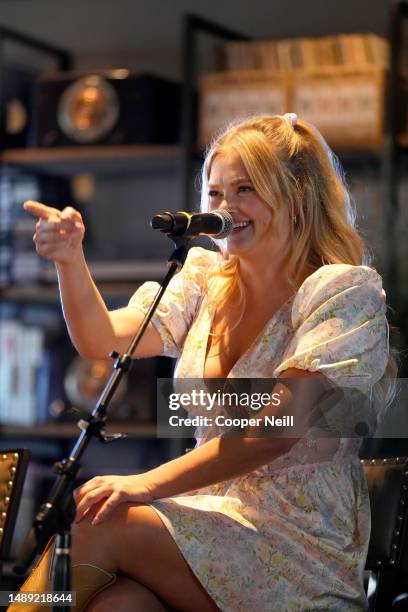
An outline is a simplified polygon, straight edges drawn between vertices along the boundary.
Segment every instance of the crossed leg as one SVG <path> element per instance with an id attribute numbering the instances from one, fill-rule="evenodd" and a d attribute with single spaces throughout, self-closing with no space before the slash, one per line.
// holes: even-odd
<path id="1" fill-rule="evenodd" d="M 122 581 L 122 609 L 115 603 L 114 608 L 120 610 L 132 609 L 129 601 L 129 608 L 126 607 L 126 593 L 129 600 L 134 596 L 147 601 L 150 589 L 151 607 L 141 605 L 140 610 L 160 610 L 160 603 L 180 612 L 189 612 L 193 609 L 197 609 L 201 612 L 216 612 L 220 610 L 194 574 L 161 519 L 152 507 L 143 504 L 127 503 L 120 504 L 109 514 L 103 522 L 95 526 L 91 526 L 91 520 L 102 502 L 94 507 L 79 524 L 74 524 L 72 532 L 72 563 L 92 562 L 111 573 L 117 573 L 142 585 L 138 595 L 136 586 Z M 103 610 L 103 602 L 109 598 L 109 591 L 114 595 L 115 584 L 95 597 L 86 610 Z M 157 608 L 154 608 L 152 594 L 157 596 Z M 138 601 L 133 601 L 133 609 L 137 608 Z M 119 592 L 119 583 L 115 591 Z"/>
<path id="2" fill-rule="evenodd" d="M 146 587 L 135 581 L 125 577 L 119 576 L 113 585 L 93 598 L 86 608 L 86 612 L 111 612 L 115 610 L 119 612 L 133 612 L 136 610 L 139 612 L 167 612 L 171 609 L 164 606 L 158 597 Z"/>

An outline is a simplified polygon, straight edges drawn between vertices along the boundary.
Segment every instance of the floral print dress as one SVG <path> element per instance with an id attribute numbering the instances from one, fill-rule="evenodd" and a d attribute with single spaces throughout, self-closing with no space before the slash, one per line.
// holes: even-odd
<path id="1" fill-rule="evenodd" d="M 269 463 L 240 477 L 184 494 L 158 500 L 151 504 L 165 524 L 197 578 L 223 612 L 354 611 L 368 609 L 363 584 L 363 575 L 370 534 L 370 510 L 367 485 L 358 456 L 360 439 L 338 438 L 327 452 L 307 438 L 297 441 L 288 452 Z M 385 313 L 385 299 L 380 276 L 370 267 L 334 264 L 323 266 L 306 279 L 296 293 L 272 317 L 257 338 L 232 368 L 228 378 L 274 378 L 290 367 L 319 372 L 344 388 L 358 387 L 369 397 L 373 387 L 384 373 L 388 358 L 388 329 Z M 198 247 L 192 247 L 181 272 L 174 277 L 152 321 L 164 341 L 164 355 L 178 357 L 175 378 L 203 378 L 207 342 L 216 306 L 206 291 L 205 280 L 213 266 L 222 266 L 221 254 Z M 147 282 L 138 289 L 129 302 L 129 306 L 147 310 L 157 290 L 157 283 Z M 197 444 L 202 444 L 218 432 L 199 427 L 196 432 Z"/>

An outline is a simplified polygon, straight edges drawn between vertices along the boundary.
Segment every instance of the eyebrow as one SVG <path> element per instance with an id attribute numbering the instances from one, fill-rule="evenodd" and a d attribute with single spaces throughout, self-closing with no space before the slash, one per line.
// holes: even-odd
<path id="1" fill-rule="evenodd" d="M 252 182 L 249 177 L 238 177 L 240 178 L 233 179 L 230 184 L 233 185 L 235 185 L 243 182 L 252 183 Z M 213 187 L 219 185 L 216 183 L 208 183 L 209 188 L 210 187 Z"/>

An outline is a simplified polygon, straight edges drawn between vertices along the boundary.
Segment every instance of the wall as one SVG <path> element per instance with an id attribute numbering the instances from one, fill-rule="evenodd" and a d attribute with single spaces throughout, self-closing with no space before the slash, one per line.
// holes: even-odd
<path id="1" fill-rule="evenodd" d="M 370 31 L 383 35 L 387 34 L 387 8 L 390 0 L 288 0 L 284 2 L 267 0 L 252 0 L 250 4 L 245 0 L 134 0 L 72 0 L 68 2 L 49 0 L 2 0 L 0 4 L 0 23 L 73 51 L 77 55 L 79 65 L 86 67 L 105 67 L 113 64 L 137 69 L 156 70 L 160 73 L 177 76 L 180 68 L 180 46 L 182 15 L 186 13 L 199 15 L 256 38 L 299 36 L 314 36 L 341 32 Z"/>

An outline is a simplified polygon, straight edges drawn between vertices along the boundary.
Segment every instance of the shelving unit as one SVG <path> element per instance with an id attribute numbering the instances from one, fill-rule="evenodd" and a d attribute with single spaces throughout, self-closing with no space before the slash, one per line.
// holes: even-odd
<path id="1" fill-rule="evenodd" d="M 408 16 L 408 4 L 406 0 L 390 0 L 389 25 L 389 38 L 391 46 L 391 65 L 387 83 L 384 110 L 386 120 L 384 140 L 384 146 L 380 148 L 353 148 L 334 150 L 343 162 L 352 166 L 356 163 L 376 164 L 385 186 L 386 198 L 384 205 L 384 241 L 387 246 L 385 257 L 383 275 L 389 301 L 396 309 L 400 305 L 401 299 L 396 233 L 398 225 L 399 211 L 399 203 L 398 188 L 400 177 L 401 156 L 408 152 L 408 133 L 399 134 L 397 125 L 398 85 L 402 39 L 403 20 Z M 195 88 L 199 69 L 197 51 L 199 37 L 204 34 L 230 40 L 250 40 L 247 36 L 223 28 L 217 24 L 189 15 L 185 18 L 183 39 L 184 43 L 184 109 L 183 116 L 184 122 L 182 151 L 184 159 L 183 166 L 183 180 L 186 208 L 191 204 L 191 176 L 197 139 L 196 124 L 196 95 Z"/>
<path id="2" fill-rule="evenodd" d="M 56 283 L 46 285 L 14 286 L 1 290 L 0 297 L 6 301 L 40 303 L 55 303 L 59 302 L 59 293 Z M 108 283 L 97 283 L 102 294 L 111 298 L 129 297 L 137 288 L 137 284 L 119 282 L 117 283 L 112 282 Z M 149 278 L 152 279 L 151 275 Z"/>
<path id="3" fill-rule="evenodd" d="M 398 242 L 396 236 L 400 212 L 399 191 L 402 158 L 408 151 L 408 133 L 399 133 L 398 119 L 399 97 L 398 95 L 401 63 L 404 20 L 408 17 L 408 4 L 406 0 L 390 0 L 389 38 L 391 47 L 391 62 L 386 101 L 387 135 L 387 143 L 384 154 L 385 180 L 388 205 L 384 222 L 384 226 L 388 248 L 388 257 L 386 273 L 386 277 L 392 292 L 392 296 L 396 306 L 402 308 L 401 298 L 398 253 L 397 248 Z"/>
<path id="4" fill-rule="evenodd" d="M 75 423 L 58 422 L 52 423 L 41 423 L 34 426 L 6 425 L 0 426 L 0 437 L 11 438 L 51 439 L 74 439 L 79 435 L 80 430 Z M 156 439 L 156 425 L 153 423 L 145 423 L 135 424 L 134 422 L 118 421 L 107 423 L 106 432 L 108 434 L 120 432 L 127 433 L 129 438 L 133 439 L 148 438 Z"/>
<path id="5" fill-rule="evenodd" d="M 140 145 L 102 146 L 94 146 L 50 148 L 16 149 L 5 150 L 0 155 L 0 164 L 9 164 L 34 172 L 67 177 L 77 174 L 85 173 L 111 175 L 139 172 L 148 169 L 158 169 L 176 164 L 179 158 L 180 148 L 176 146 Z"/>
<path id="6" fill-rule="evenodd" d="M 186 15 L 183 26 L 183 93 L 182 136 L 180 145 L 163 146 L 153 145 L 91 146 L 5 150 L 0 153 L 0 164 L 10 165 L 39 174 L 67 177 L 83 173 L 117 176 L 149 170 L 171 169 L 179 173 L 182 181 L 183 199 L 180 208 L 190 211 L 193 207 L 192 189 L 193 185 L 192 177 L 197 163 L 201 156 L 197 153 L 196 124 L 196 89 L 198 70 L 198 45 L 200 36 L 204 35 L 226 40 L 250 40 L 246 35 L 193 15 Z M 383 150 L 371 149 L 337 150 L 336 154 L 351 164 L 358 163 L 363 158 L 367 164 L 375 163 L 380 165 L 380 170 L 387 188 L 389 204 L 385 217 L 386 242 L 388 249 L 384 277 L 389 288 L 388 295 L 397 301 L 399 297 L 395 289 L 398 285 L 398 258 L 396 250 L 395 230 L 397 223 L 399 206 L 397 190 L 398 178 L 398 168 L 400 157 L 408 148 L 408 134 L 397 134 L 393 120 L 396 99 L 394 93 L 397 81 L 398 63 L 402 19 L 407 13 L 407 3 L 395 0 L 391 3 L 390 24 L 390 38 L 392 46 L 392 60 L 389 93 L 386 103 L 389 122 L 387 127 L 388 143 Z M 164 270 L 159 263 L 138 262 L 121 263 L 120 268 L 127 278 L 106 282 L 109 266 L 101 264 L 100 269 L 104 267 L 104 272 L 98 272 L 97 265 L 92 271 L 103 293 L 115 297 L 126 295 L 135 290 L 135 283 L 142 280 L 158 278 Z M 58 301 L 58 293 L 51 273 L 49 280 L 51 284 L 19 287 L 15 286 L 2 291 L 2 296 L 5 300 L 21 302 L 25 301 L 36 303 Z M 44 51 L 59 54 L 61 68 L 65 69 L 72 64 L 68 53 L 47 46 Z M 0 36 L 15 36 L 25 43 L 39 45 L 39 41 L 0 28 Z M 112 268 L 112 276 L 121 277 L 120 273 Z"/>
<path id="7" fill-rule="evenodd" d="M 129 145 L 116 146 L 94 145 L 46 148 L 8 149 L 0 151 L 0 166 L 9 167 L 38 176 L 48 184 L 66 184 L 75 175 L 88 174 L 95 176 L 97 181 L 102 179 L 119 185 L 122 178 L 126 181 L 141 179 L 144 173 L 154 176 L 179 174 L 181 147 L 177 145 Z M 181 454 L 185 447 L 185 440 L 165 440 L 158 438 L 154 418 L 154 388 L 150 396 L 144 388 L 152 376 L 171 376 L 170 360 L 160 362 L 156 361 L 151 366 L 147 363 L 140 371 L 147 373 L 146 380 L 140 380 L 139 363 L 135 365 L 128 379 L 128 393 L 122 406 L 127 415 L 135 414 L 135 419 L 149 418 L 151 412 L 152 422 L 123 421 L 108 417 L 105 429 L 107 434 L 121 432 L 129 434 L 124 442 L 110 446 L 107 452 L 98 444 L 92 444 L 83 459 L 86 477 L 91 477 L 98 469 L 97 459 L 102 452 L 104 467 L 111 466 L 114 472 L 117 462 L 136 472 L 145 469 L 144 450 L 148 450 L 148 464 L 169 460 Z M 51 478 L 53 457 L 57 455 L 60 459 L 65 456 L 81 432 L 74 420 L 69 421 L 61 419 L 26 425 L 0 422 L 0 446 L 18 444 L 31 448 L 36 459 L 44 463 L 44 469 Z M 90 261 L 90 270 L 102 294 L 109 304 L 123 302 L 123 306 L 140 284 L 146 280 L 157 280 L 163 276 L 166 270 L 166 260 L 145 260 L 140 252 L 140 259 L 113 261 Z M 43 283 L 12 285 L 0 290 L 0 298 L 5 305 L 11 305 L 16 320 L 29 309 L 47 313 L 58 309 L 59 297 L 54 267 L 45 269 Z M 72 58 L 68 52 L 43 45 L 40 41 L 0 27 L 0 42 L 10 38 L 16 42 L 57 56 L 59 70 L 65 70 L 72 67 Z M 64 362 L 70 359 L 71 350 L 67 334 L 63 334 L 61 316 L 61 330 L 51 329 L 51 344 L 62 348 Z M 57 393 L 67 408 L 70 402 L 64 395 L 60 383 Z M 0 97 L 0 118 L 4 117 L 5 99 Z M 0 74 L 2 66 L 2 49 L 0 45 Z M 58 372 L 61 384 L 65 374 Z M 65 358 L 65 342 L 69 356 Z M 52 447 L 52 453 L 47 453 L 48 447 Z M 62 358 L 59 352 L 55 359 Z M 61 202 L 56 201 L 55 205 L 60 206 Z"/>

